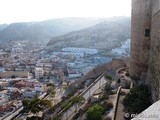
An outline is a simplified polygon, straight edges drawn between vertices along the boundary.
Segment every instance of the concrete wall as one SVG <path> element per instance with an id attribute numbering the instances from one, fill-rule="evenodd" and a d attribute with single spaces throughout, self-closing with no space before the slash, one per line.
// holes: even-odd
<path id="1" fill-rule="evenodd" d="M 85 80 L 84 81 L 91 78 L 95 78 L 99 76 L 105 72 L 109 70 L 115 70 L 115 71 L 120 68 L 125 66 L 128 65 L 128 61 L 130 60 L 126 59 L 125 60 L 123 59 L 112 59 L 112 61 L 103 65 L 100 65 L 96 67 L 96 68 L 89 72 L 84 76 L 81 78 L 81 81 Z"/>
<path id="2" fill-rule="evenodd" d="M 132 10 L 131 27 L 131 49 L 130 66 L 130 73 L 131 77 L 140 77 L 142 73 L 146 73 L 148 68 L 150 45 L 150 37 L 146 37 L 145 34 L 146 29 L 151 29 L 151 0 L 132 0 Z"/>

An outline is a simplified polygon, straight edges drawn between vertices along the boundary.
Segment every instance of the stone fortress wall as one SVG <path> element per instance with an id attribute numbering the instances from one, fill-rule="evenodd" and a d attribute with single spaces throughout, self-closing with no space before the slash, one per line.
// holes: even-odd
<path id="1" fill-rule="evenodd" d="M 151 86 L 152 90 L 152 92 L 153 100 L 156 101 L 160 99 L 160 49 L 160 0 L 132 0 L 132 12 L 131 27 L 132 25 L 131 32 L 131 49 L 130 68 L 130 76 L 134 78 L 139 78 L 140 80 L 144 80 L 145 78 L 145 82 Z"/>
<path id="2" fill-rule="evenodd" d="M 132 10 L 131 27 L 131 49 L 130 66 L 130 75 L 136 78 L 140 76 L 142 73 L 146 73 L 148 68 L 150 45 L 150 36 L 148 35 L 146 35 L 151 26 L 151 0 L 132 0 Z"/>
<path id="3" fill-rule="evenodd" d="M 151 30 L 151 36 L 150 49 L 150 53 L 149 68 L 148 72 L 147 81 L 148 84 L 151 85 L 152 91 L 152 95 L 154 100 L 156 101 L 160 99 L 160 0 L 152 0 L 153 4 L 152 9 L 153 7 L 152 11 L 152 15 Z"/>

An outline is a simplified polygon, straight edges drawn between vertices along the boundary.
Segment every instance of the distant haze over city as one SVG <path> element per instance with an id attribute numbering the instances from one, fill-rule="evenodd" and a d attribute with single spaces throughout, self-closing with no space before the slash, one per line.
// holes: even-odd
<path id="1" fill-rule="evenodd" d="M 72 17 L 94 17 L 98 18 L 107 17 L 105 18 L 116 16 L 130 16 L 131 10 L 131 0 L 0 0 L 0 24 L 7 23 L 19 22 L 38 21 L 55 18 Z"/>

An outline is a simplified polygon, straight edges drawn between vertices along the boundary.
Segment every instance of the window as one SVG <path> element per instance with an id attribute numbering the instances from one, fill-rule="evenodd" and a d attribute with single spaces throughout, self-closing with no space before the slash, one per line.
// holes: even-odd
<path id="1" fill-rule="evenodd" d="M 145 37 L 150 37 L 150 29 L 145 29 Z"/>

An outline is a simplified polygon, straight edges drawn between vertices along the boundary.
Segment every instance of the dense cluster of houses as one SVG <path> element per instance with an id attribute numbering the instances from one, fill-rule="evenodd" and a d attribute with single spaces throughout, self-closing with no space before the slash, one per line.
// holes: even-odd
<path id="1" fill-rule="evenodd" d="M 42 94 L 46 93 L 45 88 L 44 90 L 44 85 L 35 79 L 19 78 L 14 78 L 10 79 L 0 79 L 0 119 L 1 119 L 13 113 L 22 106 L 22 102 L 25 98 L 30 99 L 31 99 L 37 96 L 37 97 L 42 95 Z"/>

